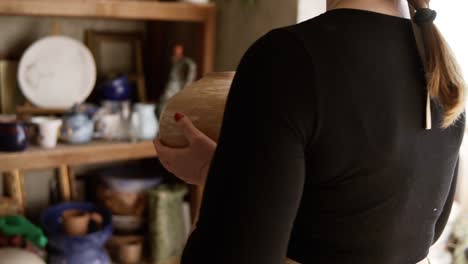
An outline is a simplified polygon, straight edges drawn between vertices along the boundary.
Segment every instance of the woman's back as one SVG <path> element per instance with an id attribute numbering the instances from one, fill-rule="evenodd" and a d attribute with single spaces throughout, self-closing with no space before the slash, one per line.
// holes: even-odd
<path id="1" fill-rule="evenodd" d="M 444 131 L 435 126 L 432 130 L 424 130 L 426 94 L 424 75 L 410 20 L 365 11 L 338 9 L 298 25 L 273 31 L 260 40 L 248 51 L 240 65 L 230 93 L 218 147 L 208 178 L 199 222 L 189 241 L 184 257 L 185 263 L 278 263 L 286 249 L 290 258 L 302 263 L 413 264 L 426 257 L 428 248 L 439 235 L 444 225 L 451 206 L 455 181 L 453 177 L 464 129 L 464 119 Z M 433 104 L 433 124 L 441 123 L 442 111 Z"/>
<path id="2" fill-rule="evenodd" d="M 364 11 L 345 9 L 337 9 L 291 29 L 303 42 L 314 63 L 317 114 L 317 127 L 315 143 L 310 146 L 307 165 L 306 189 L 294 228 L 290 249 L 291 255 L 304 256 L 304 263 L 312 263 L 314 257 L 309 252 L 314 251 L 321 263 L 415 263 L 427 256 L 427 250 L 443 228 L 452 203 L 453 195 L 448 197 L 464 128 L 462 121 L 445 130 L 438 129 L 424 130 L 426 95 L 424 73 L 418 53 L 410 20 Z M 433 107 L 433 124 L 441 124 L 441 110 Z"/>

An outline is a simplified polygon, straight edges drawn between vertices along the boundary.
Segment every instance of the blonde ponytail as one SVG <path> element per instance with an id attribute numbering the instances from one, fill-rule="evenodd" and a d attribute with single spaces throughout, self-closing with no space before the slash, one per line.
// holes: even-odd
<path id="1" fill-rule="evenodd" d="M 422 42 L 423 58 L 427 82 L 427 89 L 430 97 L 436 100 L 442 107 L 444 111 L 443 121 L 441 125 L 442 128 L 447 128 L 456 122 L 464 110 L 465 98 L 465 84 L 461 70 L 447 43 L 440 32 L 437 28 L 434 23 L 418 23 L 418 26 Z M 410 6 L 417 11 L 428 7 L 429 0 L 408 0 Z"/>

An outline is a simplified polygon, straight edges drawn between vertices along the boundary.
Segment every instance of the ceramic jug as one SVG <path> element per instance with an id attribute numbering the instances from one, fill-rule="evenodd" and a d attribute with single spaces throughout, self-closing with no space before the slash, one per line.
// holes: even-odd
<path id="1" fill-rule="evenodd" d="M 28 144 L 27 124 L 21 121 L 14 120 L 12 121 L 0 121 L 0 151 L 9 151 L 7 152 L 22 151 L 27 148 Z"/>
<path id="2" fill-rule="evenodd" d="M 184 48 L 180 45 L 176 45 L 173 52 L 172 63 L 168 81 L 165 88 L 164 93 L 160 100 L 159 114 L 163 110 L 167 102 L 175 95 L 184 89 L 188 85 L 192 83 L 195 79 L 197 74 L 197 66 L 194 60 L 190 58 L 184 56 Z"/>
<path id="3" fill-rule="evenodd" d="M 158 121 L 155 112 L 155 105 L 151 104 L 137 103 L 134 107 L 134 111 L 132 117 L 132 125 L 138 139 L 143 140 L 152 140 L 156 135 L 158 133 L 159 127 Z"/>
<path id="4" fill-rule="evenodd" d="M 149 216 L 150 244 L 153 262 L 160 263 L 164 263 L 177 260 L 181 256 L 187 236 L 187 231 L 185 228 L 183 208 L 183 200 L 184 196 L 187 192 L 187 188 L 182 185 L 168 186 L 170 185 L 163 185 L 155 189 L 149 191 Z"/>
<path id="5" fill-rule="evenodd" d="M 221 73 L 212 73 L 207 75 L 200 80 L 188 86 L 182 91 L 176 95 L 168 102 L 166 107 L 161 116 L 160 123 L 160 138 L 163 144 L 172 147 L 185 147 L 188 143 L 186 139 L 176 127 L 174 116 L 176 112 L 181 112 L 188 116 L 197 128 L 199 129 L 216 142 L 218 139 L 223 117 L 225 105 L 229 90 L 235 73 L 233 72 L 223 72 Z"/>

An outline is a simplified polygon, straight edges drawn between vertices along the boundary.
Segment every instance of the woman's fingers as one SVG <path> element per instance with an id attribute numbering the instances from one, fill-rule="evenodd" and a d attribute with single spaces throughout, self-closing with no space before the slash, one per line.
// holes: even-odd
<path id="1" fill-rule="evenodd" d="M 176 118 L 176 123 L 179 128 L 187 139 L 188 139 L 190 143 L 199 138 L 203 135 L 201 131 L 196 128 L 195 126 L 188 117 L 182 114 L 178 113 L 178 118 Z"/>
<path id="2" fill-rule="evenodd" d="M 161 163 L 166 169 L 172 173 L 175 173 L 174 168 L 174 164 L 180 164 L 183 160 L 188 158 L 189 156 L 190 158 L 190 149 L 186 148 L 171 148 L 166 146 L 161 142 L 159 138 L 156 138 L 153 142 L 158 155 L 159 159 Z"/>

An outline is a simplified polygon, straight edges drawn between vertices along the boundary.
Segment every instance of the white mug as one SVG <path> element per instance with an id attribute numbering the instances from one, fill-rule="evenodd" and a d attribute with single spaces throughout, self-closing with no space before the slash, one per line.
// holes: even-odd
<path id="1" fill-rule="evenodd" d="M 43 117 L 35 117 L 31 119 L 32 123 L 38 125 L 39 129 L 39 145 L 44 148 L 53 148 L 57 145 L 57 141 L 59 133 L 59 129 L 62 124 L 62 120 L 53 118 Z"/>

